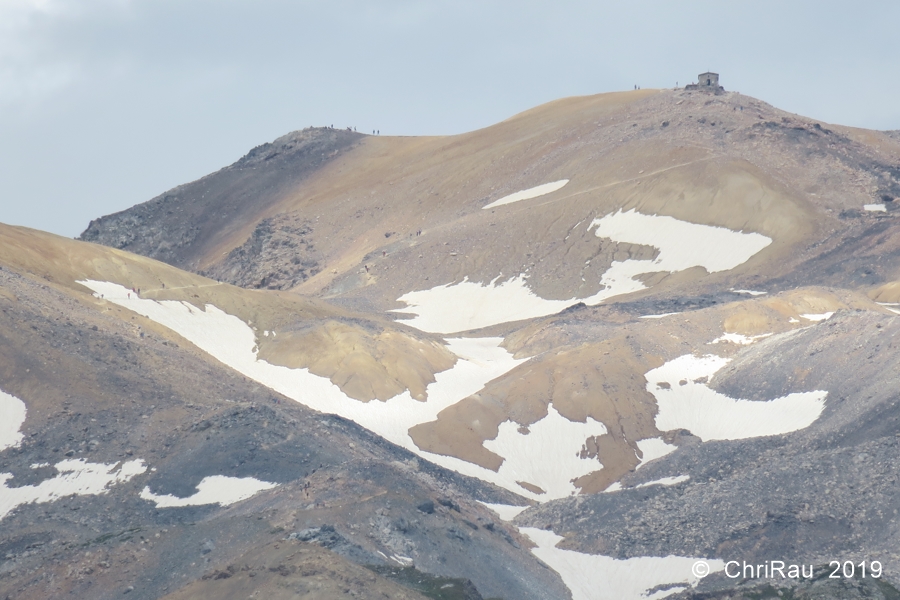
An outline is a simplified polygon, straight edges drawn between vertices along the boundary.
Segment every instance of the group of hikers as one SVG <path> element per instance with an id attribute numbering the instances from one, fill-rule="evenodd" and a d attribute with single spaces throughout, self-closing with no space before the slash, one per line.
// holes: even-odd
<path id="1" fill-rule="evenodd" d="M 354 125 L 353 127 L 349 126 L 345 129 L 348 131 L 356 132 L 357 129 Z M 380 135 L 380 130 L 373 130 L 371 135 Z M 330 129 L 334 129 L 334 125 L 332 123 L 329 127 Z"/>

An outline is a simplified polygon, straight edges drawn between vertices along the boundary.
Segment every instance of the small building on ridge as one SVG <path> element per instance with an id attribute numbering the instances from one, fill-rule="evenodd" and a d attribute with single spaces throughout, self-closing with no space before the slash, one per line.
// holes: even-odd
<path id="1" fill-rule="evenodd" d="M 698 74 L 698 83 L 693 83 L 685 86 L 684 90 L 693 90 L 710 92 L 716 94 L 724 92 L 724 88 L 719 83 L 719 74 L 710 72 Z"/>

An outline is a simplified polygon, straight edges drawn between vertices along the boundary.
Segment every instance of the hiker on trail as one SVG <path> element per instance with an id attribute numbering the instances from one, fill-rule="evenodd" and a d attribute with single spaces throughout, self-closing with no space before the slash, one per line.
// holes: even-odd
<path id="1" fill-rule="evenodd" d="M 128 294 L 127 292 L 127 298 L 130 299 L 131 295 L 130 291 Z"/>
<path id="2" fill-rule="evenodd" d="M 386 256 L 386 251 L 383 251 L 383 257 Z"/>
<path id="3" fill-rule="evenodd" d="M 367 273 L 369 272 L 369 268 L 368 265 L 365 265 L 365 269 Z"/>

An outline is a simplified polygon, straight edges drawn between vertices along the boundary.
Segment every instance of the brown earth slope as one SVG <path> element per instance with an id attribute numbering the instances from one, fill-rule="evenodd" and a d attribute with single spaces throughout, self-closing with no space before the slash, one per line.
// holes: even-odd
<path id="1" fill-rule="evenodd" d="M 437 338 L 393 323 L 377 316 L 363 316 L 319 301 L 290 294 L 266 294 L 221 283 L 136 255 L 70 240 L 28 229 L 0 225 L 0 264 L 35 275 L 67 293 L 74 293 L 100 310 L 123 314 L 129 312 L 90 295 L 77 281 L 88 279 L 110 281 L 139 291 L 143 298 L 186 301 L 200 308 L 211 304 L 248 322 L 256 328 L 261 357 L 272 363 L 297 368 L 309 368 L 314 373 L 330 379 L 352 397 L 364 401 L 375 399 L 385 400 L 408 389 L 420 401 L 426 398 L 425 386 L 434 381 L 434 374 L 452 367 L 456 359 Z M 135 326 L 163 333 L 164 329 L 140 317 Z M 259 335 L 276 330 L 277 336 Z"/>
<path id="2" fill-rule="evenodd" d="M 642 256 L 642 248 L 607 243 L 573 227 L 587 219 L 629 209 L 767 235 L 775 242 L 739 269 L 705 278 L 698 274 L 680 279 L 679 289 L 697 289 L 697 282 L 764 285 L 772 280 L 810 284 L 810 270 L 829 273 L 830 285 L 877 282 L 898 277 L 890 261 L 869 259 L 895 255 L 893 199 L 900 196 L 900 142 L 885 134 L 828 125 L 780 111 L 755 99 L 733 93 L 713 96 L 699 92 L 645 90 L 558 100 L 487 128 L 457 136 L 408 138 L 367 137 L 285 189 L 277 202 L 248 205 L 241 218 L 218 227 L 203 244 L 185 244 L 177 263 L 244 286 L 288 289 L 348 301 L 362 308 L 394 308 L 401 293 L 459 281 L 502 281 L 530 269 L 529 286 L 541 297 L 565 299 L 596 293 L 600 275 L 614 258 Z M 560 179 L 571 180 L 563 189 L 544 197 L 486 211 L 480 207 L 509 193 Z M 118 226 L 132 213 L 153 210 L 150 202 L 93 225 L 83 237 L 116 246 Z M 290 275 L 313 256 L 321 271 L 303 279 Z M 885 213 L 866 212 L 863 204 L 884 203 Z M 846 240 L 858 240 L 848 261 Z M 164 221 L 152 235 L 167 237 Z M 186 206 L 201 200 L 196 196 L 180 200 Z M 137 234 L 148 225 L 131 226 Z"/>

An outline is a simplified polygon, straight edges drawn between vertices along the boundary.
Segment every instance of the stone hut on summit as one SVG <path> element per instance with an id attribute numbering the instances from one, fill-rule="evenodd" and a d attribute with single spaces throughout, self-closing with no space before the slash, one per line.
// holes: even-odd
<path id="1" fill-rule="evenodd" d="M 724 88 L 719 84 L 719 76 L 717 73 L 707 72 L 698 75 L 698 83 L 689 84 L 683 89 L 688 90 L 693 90 L 704 91 L 718 94 L 724 92 Z"/>

